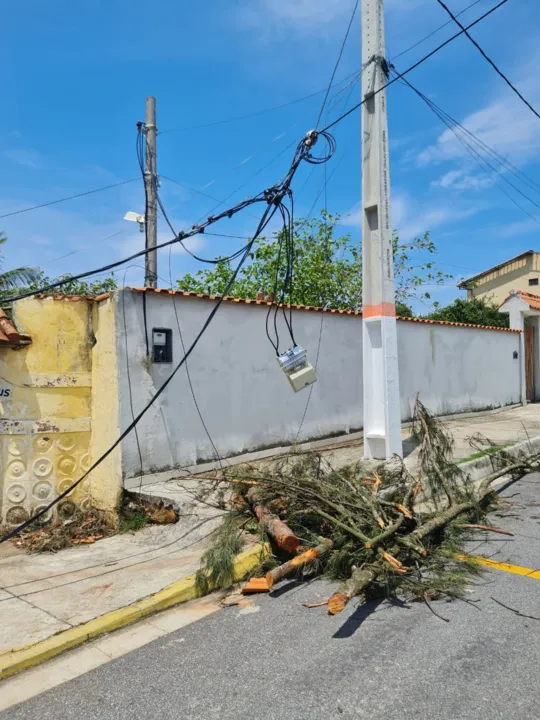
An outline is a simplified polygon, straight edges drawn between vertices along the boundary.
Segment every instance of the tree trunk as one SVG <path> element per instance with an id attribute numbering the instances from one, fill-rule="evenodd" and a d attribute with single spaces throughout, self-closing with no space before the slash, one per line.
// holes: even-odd
<path id="1" fill-rule="evenodd" d="M 360 594 L 374 581 L 377 576 L 376 570 L 370 568 L 356 568 L 349 579 L 342 584 L 338 591 L 331 596 L 328 601 L 328 613 L 332 615 L 340 613 L 351 599 Z"/>
<path id="2" fill-rule="evenodd" d="M 326 539 L 323 543 L 297 556 L 291 560 L 268 572 L 266 576 L 266 580 L 269 588 L 284 578 L 292 574 L 300 567 L 310 563 L 331 549 L 333 542 Z"/>
<path id="3" fill-rule="evenodd" d="M 261 489 L 258 487 L 251 487 L 247 495 L 248 500 L 257 519 L 261 528 L 272 538 L 274 539 L 279 548 L 287 552 L 294 552 L 298 547 L 300 543 L 299 539 L 284 522 L 270 512 L 267 507 L 263 504 L 260 498 Z"/>

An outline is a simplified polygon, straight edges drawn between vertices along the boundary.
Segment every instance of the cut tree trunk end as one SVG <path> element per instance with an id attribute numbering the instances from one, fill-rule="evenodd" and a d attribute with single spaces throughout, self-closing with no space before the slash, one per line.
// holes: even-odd
<path id="1" fill-rule="evenodd" d="M 333 545 L 331 540 L 326 540 L 314 548 L 310 549 L 278 567 L 268 572 L 266 576 L 266 581 L 270 589 L 276 583 L 295 572 L 298 568 L 310 563 L 331 549 Z"/>
<path id="2" fill-rule="evenodd" d="M 242 590 L 242 595 L 254 594 L 261 593 L 265 593 L 269 592 L 271 588 L 268 584 L 266 578 L 252 578 Z"/>
<path id="3" fill-rule="evenodd" d="M 270 512 L 260 499 L 260 488 L 256 487 L 252 487 L 248 492 L 247 497 L 249 502 L 261 528 L 276 542 L 277 546 L 287 552 L 293 553 L 298 547 L 300 543 L 299 539 L 291 530 L 286 523 Z"/>
<path id="4" fill-rule="evenodd" d="M 342 584 L 338 591 L 331 596 L 328 601 L 328 613 L 332 616 L 341 612 L 352 598 L 362 593 L 375 579 L 377 575 L 376 571 L 370 568 L 356 568 L 349 579 Z"/>

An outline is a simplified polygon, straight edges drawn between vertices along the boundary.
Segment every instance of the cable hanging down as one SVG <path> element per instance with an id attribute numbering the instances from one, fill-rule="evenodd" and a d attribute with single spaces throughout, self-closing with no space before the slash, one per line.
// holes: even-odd
<path id="1" fill-rule="evenodd" d="M 297 146 L 290 168 L 282 180 L 276 184 L 214 218 L 209 218 L 203 224 L 204 228 L 224 217 L 228 217 L 246 207 L 258 202 L 264 202 L 266 206 L 252 238 L 246 246 L 240 259 L 223 292 L 210 312 L 195 338 L 172 372 L 155 393 L 144 408 L 138 413 L 114 442 L 100 457 L 95 460 L 87 471 L 66 489 L 29 519 L 0 538 L 1 544 L 21 533 L 42 517 L 70 493 L 99 465 L 110 455 L 131 432 L 163 393 L 194 350 L 218 311 L 223 301 L 233 285 L 255 242 L 282 206 L 284 198 L 291 195 L 291 183 L 300 164 L 304 161 L 315 164 L 323 163 L 330 159 L 335 149 L 335 142 L 332 136 L 325 132 L 310 131 Z M 327 152 L 321 156 L 314 155 L 312 150 L 319 137 L 323 137 L 329 146 Z M 201 232 L 202 227 L 198 226 L 188 233 L 181 233 L 181 239 Z M 35 293 L 25 294 L 26 296 L 43 293 L 44 288 Z M 175 238 L 174 242 L 180 238 Z"/>

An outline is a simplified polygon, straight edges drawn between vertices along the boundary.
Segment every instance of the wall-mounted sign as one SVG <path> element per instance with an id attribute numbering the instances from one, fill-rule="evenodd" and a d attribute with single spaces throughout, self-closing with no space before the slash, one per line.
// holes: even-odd
<path id="1" fill-rule="evenodd" d="M 13 391 L 12 389 L 12 385 L 1 380 L 0 385 L 0 416 L 5 416 L 7 410 L 11 409 Z"/>

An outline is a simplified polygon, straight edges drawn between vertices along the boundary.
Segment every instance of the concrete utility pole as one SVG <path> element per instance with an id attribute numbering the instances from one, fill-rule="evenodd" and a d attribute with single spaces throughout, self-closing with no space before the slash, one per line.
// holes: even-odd
<path id="1" fill-rule="evenodd" d="M 363 274 L 362 280 L 363 304 L 363 372 L 364 458 L 386 459 L 395 454 L 402 455 L 400 403 L 391 220 L 386 91 L 377 91 L 387 83 L 387 67 L 385 59 L 384 22 L 383 0 L 362 0 L 362 66 L 364 70 L 362 78 L 362 97 L 365 101 L 362 107 L 362 207 L 363 211 L 362 232 Z"/>
<path id="2" fill-rule="evenodd" d="M 147 201 L 145 215 L 146 249 L 155 248 L 157 244 L 157 211 L 156 188 L 157 179 L 156 162 L 156 101 L 154 97 L 146 97 L 146 119 L 145 123 L 146 133 L 146 147 L 145 170 L 144 175 Z M 147 253 L 145 257 L 145 286 L 150 287 L 157 287 L 157 251 Z"/>

